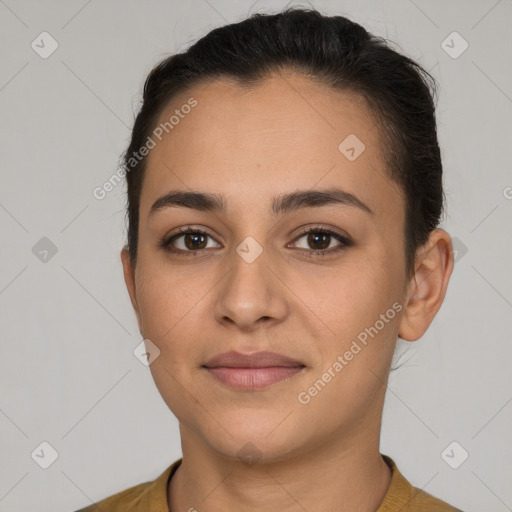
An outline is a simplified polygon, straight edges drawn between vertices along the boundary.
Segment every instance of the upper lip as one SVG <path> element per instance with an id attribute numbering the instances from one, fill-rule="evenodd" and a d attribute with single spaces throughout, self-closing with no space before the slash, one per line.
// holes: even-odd
<path id="1" fill-rule="evenodd" d="M 221 367 L 244 368 L 282 367 L 287 367 L 306 366 L 302 363 L 293 359 L 277 353 L 267 351 L 245 354 L 234 351 L 231 351 L 215 356 L 202 366 L 209 368 Z"/>

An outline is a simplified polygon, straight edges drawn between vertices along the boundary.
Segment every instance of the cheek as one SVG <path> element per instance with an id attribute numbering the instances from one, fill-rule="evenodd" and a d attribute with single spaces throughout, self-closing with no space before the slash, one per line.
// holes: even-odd
<path id="1" fill-rule="evenodd" d="M 150 339 L 160 349 L 160 356 L 150 366 L 157 387 L 162 391 L 165 400 L 170 399 L 172 394 L 182 395 L 181 384 L 190 380 L 190 368 L 199 367 L 203 362 L 204 347 L 209 343 L 208 336 L 211 331 L 212 320 L 211 305 L 211 295 L 214 291 L 215 280 L 210 281 L 199 271 L 185 273 L 177 267 L 173 269 L 147 265 L 143 284 L 140 291 L 139 299 L 144 337 Z"/>
<path id="2" fill-rule="evenodd" d="M 333 276 L 322 292 L 312 287 L 302 292 L 325 327 L 315 341 L 315 347 L 321 355 L 321 362 L 312 374 L 307 386 L 301 391 L 311 402 L 304 411 L 312 416 L 325 418 L 325 411 L 329 411 L 333 425 L 346 423 L 364 414 L 378 395 L 383 392 L 382 384 L 386 379 L 394 349 L 401 307 L 393 283 L 378 272 L 353 267 Z M 333 404 L 339 404 L 339 409 L 333 408 Z"/>
<path id="3" fill-rule="evenodd" d="M 366 265 L 362 260 L 357 263 L 339 267 L 339 269 L 330 269 L 323 277 L 302 282 L 301 289 L 297 294 L 305 299 L 307 305 L 339 339 L 347 339 L 361 329 L 374 324 L 381 314 L 386 312 L 398 298 L 399 283 L 395 283 L 383 264 L 379 266 L 374 260 Z M 311 282 L 322 283 L 318 285 L 313 286 Z"/>
<path id="4" fill-rule="evenodd" d="M 158 338 L 165 338 L 166 334 L 174 330 L 181 321 L 194 313 L 194 309 L 201 301 L 208 289 L 202 277 L 196 273 L 195 276 L 184 276 L 178 267 L 173 269 L 156 264 L 147 264 L 142 270 L 137 295 L 145 332 L 150 333 Z"/>
<path id="5" fill-rule="evenodd" d="M 321 329 L 315 341 L 322 363 L 319 371 L 324 371 L 329 368 L 342 356 L 343 378 L 337 379 L 332 389 L 333 393 L 341 392 L 350 394 L 350 387 L 354 385 L 362 390 L 365 384 L 373 386 L 376 377 L 369 372 L 384 376 L 388 370 L 395 344 L 402 307 L 399 292 L 401 283 L 393 279 L 385 263 L 375 264 L 375 258 L 371 263 L 365 264 L 362 259 L 359 263 L 342 268 L 337 272 L 331 272 L 330 277 L 321 289 L 305 284 L 299 295 L 307 298 L 307 304 L 320 320 Z"/>

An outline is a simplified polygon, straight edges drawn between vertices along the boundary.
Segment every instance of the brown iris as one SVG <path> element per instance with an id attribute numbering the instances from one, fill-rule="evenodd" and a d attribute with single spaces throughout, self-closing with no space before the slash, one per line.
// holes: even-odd
<path id="1" fill-rule="evenodd" d="M 316 247 L 316 250 L 322 250 L 328 247 L 329 243 L 329 239 L 331 235 L 327 234 L 314 233 L 310 233 L 308 236 L 308 244 L 309 244 L 315 248 L 315 244 L 321 243 L 323 245 L 320 247 Z M 319 238 L 324 238 L 324 243 L 318 242 Z"/>
<path id="2" fill-rule="evenodd" d="M 206 241 L 206 235 L 199 233 L 189 233 L 184 236 L 184 239 L 186 247 L 191 250 L 200 250 L 206 247 L 207 242 Z M 199 238 L 203 238 L 203 244 L 205 245 L 199 246 L 197 245 Z"/>

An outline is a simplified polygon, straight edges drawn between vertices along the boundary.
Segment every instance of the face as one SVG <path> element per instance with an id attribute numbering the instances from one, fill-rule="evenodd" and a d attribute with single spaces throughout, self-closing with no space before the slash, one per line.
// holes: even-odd
<path id="1" fill-rule="evenodd" d="M 161 114 L 162 123 L 192 97 L 198 102 L 150 152 L 141 194 L 138 257 L 135 270 L 123 251 L 125 275 L 142 335 L 161 351 L 149 367 L 162 397 L 186 431 L 205 447 L 234 458 L 251 442 L 261 456 L 275 461 L 320 446 L 326 439 L 344 441 L 378 430 L 387 376 L 404 309 L 407 288 L 404 251 L 405 204 L 400 191 L 385 171 L 376 121 L 357 95 L 335 91 L 293 73 L 272 76 L 249 91 L 229 81 L 213 81 L 189 90 Z M 259 387 L 239 388 L 221 381 L 216 373 L 204 367 L 212 357 L 231 351 L 248 354 L 267 350 L 290 358 L 302 366 L 277 372 L 281 380 Z M 200 204 L 161 200 L 158 207 L 151 206 L 172 191 L 222 195 L 225 209 L 201 208 Z M 248 383 L 249 375 L 227 371 L 231 378 Z M 295 200 L 282 200 L 300 191 L 307 193 Z M 327 191 L 338 199 L 326 200 L 318 191 Z"/>

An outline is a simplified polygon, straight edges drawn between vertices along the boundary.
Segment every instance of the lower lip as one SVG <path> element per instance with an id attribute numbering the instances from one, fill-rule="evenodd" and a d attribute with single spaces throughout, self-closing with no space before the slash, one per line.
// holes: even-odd
<path id="1" fill-rule="evenodd" d="M 235 368 L 227 367 L 205 368 L 210 374 L 224 384 L 236 389 L 243 390 L 250 390 L 262 388 L 287 379 L 298 373 L 306 367 L 300 366 L 298 367 L 273 367 L 251 368 Z"/>

